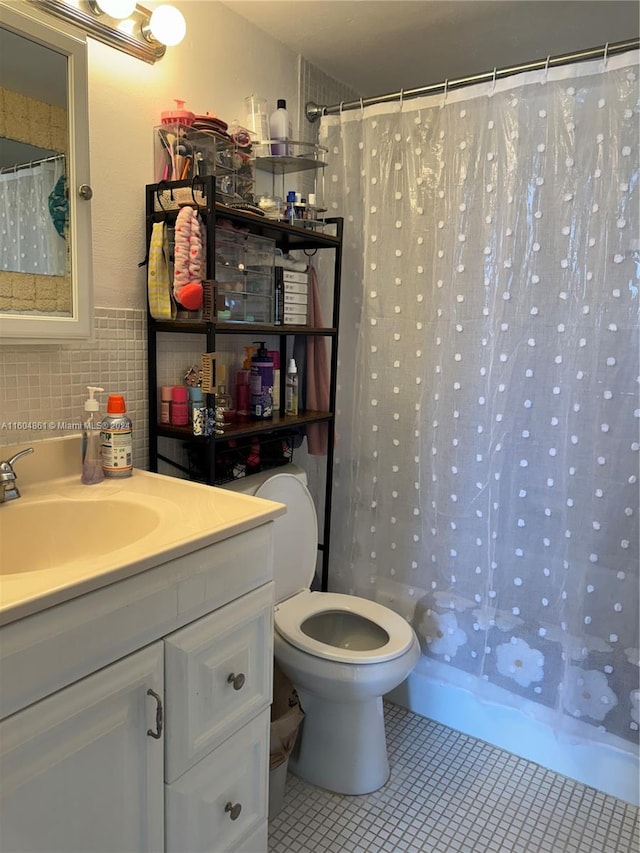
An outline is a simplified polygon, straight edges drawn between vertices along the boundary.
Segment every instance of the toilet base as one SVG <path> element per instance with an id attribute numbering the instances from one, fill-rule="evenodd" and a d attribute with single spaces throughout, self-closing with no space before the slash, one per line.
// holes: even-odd
<path id="1" fill-rule="evenodd" d="M 382 697 L 356 702 L 335 702 L 296 687 L 305 717 L 296 747 L 290 758 L 289 769 L 305 781 L 333 792 L 354 795 L 370 793 L 384 785 L 389 775 Z"/>

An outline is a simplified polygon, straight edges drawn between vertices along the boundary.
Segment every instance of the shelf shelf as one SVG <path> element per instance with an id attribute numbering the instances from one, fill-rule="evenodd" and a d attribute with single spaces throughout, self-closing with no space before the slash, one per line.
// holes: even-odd
<path id="1" fill-rule="evenodd" d="M 290 249 L 338 248 L 341 240 L 336 236 L 305 227 L 293 226 L 283 221 L 275 220 L 242 210 L 238 210 L 216 202 L 216 215 L 244 226 L 250 224 L 252 233 L 275 240 L 278 245 L 284 244 Z M 324 223 L 331 224 L 332 220 L 328 218 Z"/>
<path id="2" fill-rule="evenodd" d="M 323 168 L 327 165 L 325 162 L 311 157 L 303 156 L 272 155 L 270 156 L 256 156 L 255 161 L 256 169 L 276 175 L 292 174 L 297 172 Z"/>
<path id="3" fill-rule="evenodd" d="M 181 333 L 190 334 L 207 334 L 213 331 L 228 334 L 248 334 L 261 333 L 271 335 L 289 335 L 302 334 L 311 336 L 334 337 L 337 333 L 337 329 L 328 327 L 316 328 L 304 326 L 284 324 L 279 325 L 252 323 L 234 323 L 198 320 L 157 320 L 149 319 L 149 325 L 157 332 Z"/>
<path id="4" fill-rule="evenodd" d="M 156 428 L 158 436 L 186 440 L 191 440 L 200 442 L 215 439 L 216 442 L 238 437 L 262 434 L 270 432 L 285 430 L 312 423 L 319 423 L 333 419 L 333 412 L 321 412 L 308 410 L 295 416 L 274 415 L 271 420 L 261 421 L 251 421 L 235 422 L 227 425 L 223 435 L 209 436 L 195 436 L 189 427 L 183 427 L 164 424 L 158 424 Z"/>

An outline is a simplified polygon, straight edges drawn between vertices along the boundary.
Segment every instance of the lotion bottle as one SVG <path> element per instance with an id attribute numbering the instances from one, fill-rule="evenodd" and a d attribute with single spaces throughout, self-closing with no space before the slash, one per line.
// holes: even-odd
<path id="1" fill-rule="evenodd" d="M 282 99 L 277 99 L 277 108 L 271 115 L 269 121 L 269 129 L 271 141 L 271 151 L 272 155 L 285 156 L 289 153 L 288 139 L 290 134 L 289 129 L 289 117 L 286 105 L 286 100 Z"/>
<path id="2" fill-rule="evenodd" d="M 89 396 L 84 404 L 84 412 L 82 442 L 82 466 L 81 481 L 85 484 L 95 484 L 101 482 L 104 477 L 102 468 L 100 434 L 101 418 L 98 413 L 99 403 L 94 397 L 95 392 L 104 392 L 103 388 L 95 386 L 87 386 Z"/>

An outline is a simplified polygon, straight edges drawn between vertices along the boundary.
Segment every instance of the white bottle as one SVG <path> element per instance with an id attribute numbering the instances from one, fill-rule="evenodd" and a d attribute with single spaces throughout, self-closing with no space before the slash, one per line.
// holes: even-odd
<path id="1" fill-rule="evenodd" d="M 271 151 L 272 155 L 285 156 L 289 153 L 289 147 L 287 143 L 290 135 L 289 115 L 286 106 L 286 100 L 282 99 L 277 99 L 277 108 L 271 115 L 269 121 L 269 127 L 270 139 L 272 140 Z"/>
<path id="2" fill-rule="evenodd" d="M 294 359 L 291 358 L 289 364 L 286 380 L 285 409 L 285 415 L 294 416 L 298 416 L 298 382 L 297 367 Z"/>

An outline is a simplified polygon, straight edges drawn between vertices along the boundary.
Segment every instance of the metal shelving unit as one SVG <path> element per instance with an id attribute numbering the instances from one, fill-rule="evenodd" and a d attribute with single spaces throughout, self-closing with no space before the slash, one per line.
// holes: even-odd
<path id="1" fill-rule="evenodd" d="M 205 224 L 207 239 L 207 279 L 215 280 L 215 260 L 216 220 L 226 219 L 254 234 L 275 240 L 276 246 L 285 253 L 297 249 L 334 251 L 332 291 L 333 305 L 330 326 L 321 328 L 275 325 L 260 323 L 228 323 L 211 320 L 182 319 L 173 321 L 148 318 L 149 442 L 149 469 L 157 472 L 159 462 L 158 439 L 162 437 L 177 441 L 181 447 L 187 444 L 204 464 L 202 480 L 212 486 L 219 482 L 216 470 L 216 456 L 230 446 L 230 442 L 239 442 L 256 437 L 261 441 L 286 439 L 310 423 L 326 423 L 328 432 L 324 518 L 324 527 L 320 549 L 322 553 L 322 588 L 327 589 L 329 551 L 331 528 L 331 503 L 335 429 L 335 407 L 343 221 L 341 217 L 324 220 L 335 230 L 335 234 L 301 228 L 226 206 L 216 201 L 214 176 L 208 176 L 194 181 L 162 182 L 146 186 L 147 242 L 155 221 L 174 222 L 179 209 L 178 204 L 190 203 L 197 207 Z M 321 336 L 330 340 L 330 388 L 329 407 L 327 411 L 301 411 L 297 417 L 285 416 L 283 410 L 275 414 L 272 420 L 239 422 L 228 425 L 223 436 L 194 436 L 189 428 L 157 423 L 158 393 L 157 371 L 158 337 L 162 333 L 190 334 L 202 338 L 202 352 L 215 352 L 217 336 L 226 335 L 277 336 L 280 341 L 281 363 L 286 355 L 287 339 L 293 336 Z M 282 371 L 280 400 L 284 403 L 284 371 Z M 167 205 L 166 199 L 175 197 L 179 203 Z"/>

